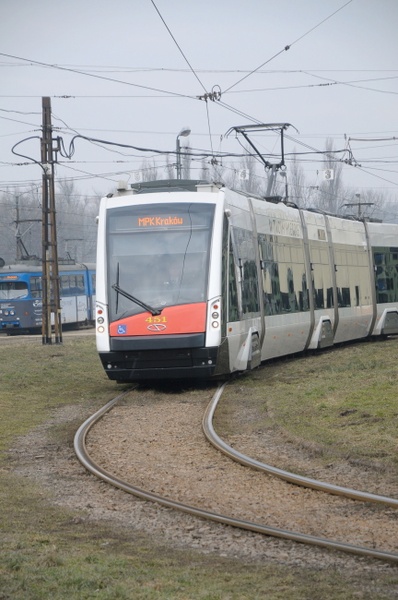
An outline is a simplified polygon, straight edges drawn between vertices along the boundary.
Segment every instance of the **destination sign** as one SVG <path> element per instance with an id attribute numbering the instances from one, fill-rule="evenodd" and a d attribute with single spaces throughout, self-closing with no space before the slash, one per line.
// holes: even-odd
<path id="1" fill-rule="evenodd" d="M 151 216 L 141 217 L 137 219 L 138 227 L 154 227 L 177 226 L 182 226 L 184 223 L 184 217 L 170 216 Z"/>

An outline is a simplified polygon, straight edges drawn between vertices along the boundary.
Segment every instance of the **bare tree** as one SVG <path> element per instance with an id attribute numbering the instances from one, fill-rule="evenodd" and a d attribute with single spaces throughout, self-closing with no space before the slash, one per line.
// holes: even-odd
<path id="1" fill-rule="evenodd" d="M 78 262 L 90 262 L 95 260 L 96 238 L 96 229 L 95 218 L 98 213 L 99 197 L 93 197 L 82 196 L 77 193 L 74 181 L 62 180 L 57 181 L 56 202 L 56 216 L 58 247 L 58 256 L 61 258 L 69 258 Z"/>
<path id="2" fill-rule="evenodd" d="M 189 180 L 191 176 L 191 165 L 192 159 L 190 153 L 190 146 L 189 141 L 182 147 L 181 154 L 181 167 L 182 177 L 183 179 L 187 179 Z"/>
<path id="3" fill-rule="evenodd" d="M 336 214 L 339 212 L 346 199 L 346 193 L 343 187 L 342 177 L 343 163 L 339 161 L 338 155 L 334 152 L 332 139 L 328 138 L 326 141 L 324 155 L 322 173 L 322 182 L 319 186 L 319 191 L 314 203 L 316 207 L 324 211 Z"/>
<path id="4" fill-rule="evenodd" d="M 353 216 L 357 218 L 369 218 L 383 220 L 390 220 L 385 216 L 386 198 L 385 194 L 370 189 L 357 192 L 352 191 L 347 193 L 348 198 L 343 206 L 344 214 Z"/>
<path id="5" fill-rule="evenodd" d="M 391 195 L 393 194 L 383 194 L 379 193 L 380 200 L 379 204 L 375 198 L 374 210 L 371 215 L 372 216 L 383 220 L 389 222 L 398 223 L 398 198 Z M 366 201 L 371 200 L 371 197 L 366 193 L 364 196 Z"/>
<path id="6" fill-rule="evenodd" d="M 287 174 L 288 182 L 288 198 L 300 207 L 304 207 L 308 206 L 308 189 L 305 184 L 305 178 L 303 169 L 297 159 L 296 155 L 294 155 Z"/>
<path id="7" fill-rule="evenodd" d="M 142 163 L 141 166 L 142 181 L 154 181 L 158 179 L 158 168 L 156 164 L 154 159 L 150 160 L 145 159 Z"/>
<path id="8" fill-rule="evenodd" d="M 165 168 L 166 172 L 166 179 L 175 179 L 176 175 L 175 172 L 175 163 L 171 163 L 170 160 L 170 155 L 167 155 L 166 158 L 166 164 L 164 168 Z"/>
<path id="9" fill-rule="evenodd" d="M 249 194 L 256 195 L 260 195 L 263 187 L 261 179 L 257 175 L 257 162 L 256 157 L 248 152 L 243 158 L 240 170 L 239 169 L 238 180 L 240 184 L 240 189 L 245 192 Z"/>
<path id="10" fill-rule="evenodd" d="M 202 158 L 201 162 L 200 179 L 204 181 L 210 181 L 211 179 L 210 174 L 210 170 L 205 158 Z"/>

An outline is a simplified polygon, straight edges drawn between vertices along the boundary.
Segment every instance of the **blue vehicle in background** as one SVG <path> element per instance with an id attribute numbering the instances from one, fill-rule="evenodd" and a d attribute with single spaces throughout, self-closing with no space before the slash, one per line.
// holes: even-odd
<path id="1" fill-rule="evenodd" d="M 11 335 L 20 333 L 40 333 L 42 324 L 42 275 L 41 264 L 35 265 L 21 263 L 12 265 L 2 266 L 0 270 L 0 330 Z M 79 264 L 59 265 L 61 316 L 61 324 L 71 328 L 90 325 L 94 324 L 94 316 L 96 285 L 96 277 L 95 264 Z"/>

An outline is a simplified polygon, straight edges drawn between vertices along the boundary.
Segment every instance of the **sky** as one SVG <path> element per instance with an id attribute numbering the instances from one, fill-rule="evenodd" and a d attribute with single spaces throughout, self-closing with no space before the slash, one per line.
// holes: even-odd
<path id="1" fill-rule="evenodd" d="M 354 193 L 381 192 L 398 201 L 398 133 L 397 110 L 398 78 L 398 0 L 199 0 L 0 0 L 0 192 L 20 193 L 41 182 L 40 143 L 42 120 L 42 97 L 50 96 L 54 137 L 61 137 L 68 157 L 58 156 L 56 179 L 72 179 L 77 194 L 94 195 L 112 193 L 121 179 L 132 183 L 140 179 L 143 167 L 155 160 L 160 169 L 159 178 L 166 177 L 165 156 L 155 151 L 170 151 L 169 162 L 175 162 L 176 137 L 184 127 L 190 127 L 188 142 L 197 159 L 192 162 L 191 176 L 200 178 L 200 152 L 210 155 L 241 153 L 243 140 L 234 134 L 226 135 L 231 127 L 260 123 L 289 123 L 285 141 L 287 171 L 294 153 L 310 189 L 323 182 L 322 152 L 329 138 L 342 159 L 351 158 L 352 165 L 343 163 L 343 182 Z M 273 162 L 279 160 L 280 138 L 269 132 L 252 134 L 256 146 Z M 78 138 L 69 146 L 75 135 L 104 140 L 107 145 Z M 221 162 L 231 169 L 240 161 L 224 157 Z"/>

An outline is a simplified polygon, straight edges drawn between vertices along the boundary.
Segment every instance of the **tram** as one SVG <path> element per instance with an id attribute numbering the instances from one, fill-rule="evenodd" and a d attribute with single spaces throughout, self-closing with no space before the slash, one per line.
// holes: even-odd
<path id="1" fill-rule="evenodd" d="M 98 222 L 96 319 L 96 343 L 100 359 L 108 377 L 119 382 L 160 379 L 215 378 L 252 369 L 269 359 L 353 340 L 398 333 L 398 225 L 353 220 L 310 210 L 302 210 L 277 198 L 257 198 L 210 182 L 177 180 L 137 183 L 101 200 Z"/>
<path id="2" fill-rule="evenodd" d="M 0 268 L 0 330 L 9 334 L 34 333 L 40 333 L 42 324 L 42 274 L 41 265 L 32 265 L 21 263 L 12 265 L 5 265 Z M 59 264 L 61 319 L 62 325 L 71 327 L 86 324 L 93 325 L 96 288 L 95 264 Z"/>

